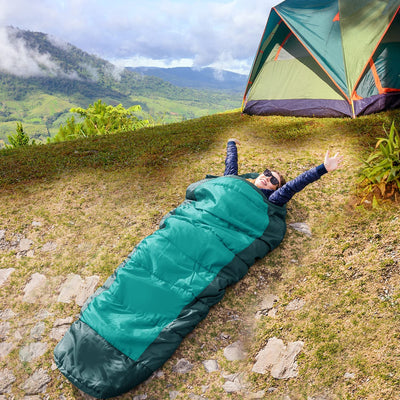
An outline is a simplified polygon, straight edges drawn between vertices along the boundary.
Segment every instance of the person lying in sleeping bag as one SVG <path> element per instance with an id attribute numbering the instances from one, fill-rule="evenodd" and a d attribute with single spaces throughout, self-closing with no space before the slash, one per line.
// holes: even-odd
<path id="1" fill-rule="evenodd" d="M 79 389 L 92 396 L 103 399 L 117 396 L 130 390 L 147 379 L 171 357 L 182 341 L 223 297 L 227 287 L 234 284 L 244 277 L 253 264 L 264 257 L 282 242 L 286 229 L 286 202 L 296 193 L 328 171 L 338 168 L 342 158 L 337 155 L 331 159 L 327 153 L 324 164 L 308 171 L 288 183 L 275 171 L 266 171 L 262 174 L 252 173 L 238 176 L 236 140 L 229 140 L 227 153 L 225 176 L 211 177 L 190 184 L 186 191 L 185 200 L 162 219 L 159 229 L 138 243 L 129 255 L 106 281 L 84 305 L 78 318 L 54 349 L 54 360 L 60 371 Z M 249 178 L 256 178 L 253 184 Z"/>
<path id="2" fill-rule="evenodd" d="M 329 151 L 328 149 L 323 163 L 306 171 L 287 183 L 282 175 L 278 172 L 267 169 L 254 180 L 248 179 L 257 187 L 258 187 L 271 203 L 281 206 L 285 205 L 294 195 L 302 190 L 309 184 L 317 180 L 323 175 L 339 168 L 344 157 L 336 153 L 334 157 L 329 157 Z M 227 147 L 227 152 L 225 162 L 225 169 L 224 176 L 231 175 L 238 175 L 238 159 L 237 144 L 241 143 L 236 139 L 233 138 L 228 140 Z"/>

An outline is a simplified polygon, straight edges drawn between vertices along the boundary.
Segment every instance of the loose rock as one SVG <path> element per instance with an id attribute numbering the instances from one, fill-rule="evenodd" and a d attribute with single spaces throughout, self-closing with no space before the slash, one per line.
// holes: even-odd
<path id="1" fill-rule="evenodd" d="M 76 274 L 69 274 L 66 281 L 64 283 L 61 288 L 60 293 L 58 297 L 58 302 L 67 303 L 71 303 L 72 299 L 76 296 L 81 286 L 82 282 L 82 280 L 80 276 Z"/>
<path id="2" fill-rule="evenodd" d="M 0 371 L 0 394 L 3 394 L 9 392 L 11 388 L 11 384 L 16 380 L 15 376 L 8 369 L 4 369 L 6 370 Z"/>
<path id="3" fill-rule="evenodd" d="M 193 363 L 192 365 L 188 360 L 184 359 L 180 359 L 177 363 L 173 368 L 173 371 L 180 374 L 188 373 L 193 367 Z"/>
<path id="4" fill-rule="evenodd" d="M 40 321 L 42 322 L 38 322 L 32 329 L 30 333 L 30 335 L 33 339 L 40 340 L 41 340 L 43 334 L 45 330 L 45 326 L 44 322 Z"/>
<path id="5" fill-rule="evenodd" d="M 82 282 L 79 291 L 76 296 L 76 304 L 82 307 L 85 303 L 88 298 L 93 294 L 97 285 L 99 281 L 99 276 L 94 275 L 87 278 Z"/>
<path id="6" fill-rule="evenodd" d="M 48 346 L 47 343 L 43 342 L 37 342 L 24 346 L 24 347 L 20 349 L 19 356 L 21 361 L 24 362 L 30 362 L 42 356 L 46 351 Z"/>
<path id="7" fill-rule="evenodd" d="M 8 320 L 16 316 L 16 315 L 11 309 L 7 309 L 5 310 L 0 312 L 0 319 L 3 320 Z"/>
<path id="8" fill-rule="evenodd" d="M 296 299 L 292 301 L 286 306 L 286 310 L 289 311 L 295 311 L 301 309 L 305 305 L 305 301 L 302 299 Z"/>
<path id="9" fill-rule="evenodd" d="M 31 395 L 33 395 L 41 393 L 45 391 L 47 385 L 50 381 L 51 380 L 50 376 L 42 368 L 38 370 L 34 372 L 34 373 L 24 384 L 20 386 L 22 390 L 24 390 L 26 394 Z"/>
<path id="10" fill-rule="evenodd" d="M 13 350 L 14 346 L 14 344 L 6 342 L 0 342 L 0 360 L 5 357 Z"/>
<path id="11" fill-rule="evenodd" d="M 300 341 L 296 342 L 290 342 L 286 347 L 282 340 L 274 337 L 269 339 L 267 345 L 260 351 L 256 357 L 256 362 L 253 367 L 252 371 L 258 373 L 264 374 L 269 370 L 274 378 L 279 379 L 286 379 L 293 378 L 298 376 L 297 362 L 295 360 L 300 351 L 302 350 L 304 343 Z"/>
<path id="12" fill-rule="evenodd" d="M 245 351 L 244 353 L 243 348 L 241 341 L 238 341 L 228 346 L 224 349 L 224 355 L 227 360 L 231 361 L 244 360 L 246 357 Z"/>
<path id="13" fill-rule="evenodd" d="M 70 326 L 73 321 L 73 317 L 68 317 L 68 318 L 56 320 L 50 333 L 50 338 L 56 340 L 56 341 L 60 341 L 68 330 Z"/>
<path id="14" fill-rule="evenodd" d="M 5 340 L 7 338 L 10 328 L 10 323 L 8 322 L 2 322 L 4 323 L 0 323 L 0 340 Z"/>
<path id="15" fill-rule="evenodd" d="M 289 226 L 294 229 L 310 237 L 312 236 L 310 227 L 305 223 L 301 222 L 297 223 L 290 223 Z"/>
<path id="16" fill-rule="evenodd" d="M 217 361 L 215 360 L 207 360 L 203 362 L 204 367 L 208 373 L 214 372 L 219 370 L 219 366 Z"/>
<path id="17" fill-rule="evenodd" d="M 43 292 L 46 285 L 47 279 L 44 275 L 38 273 L 34 273 L 31 277 L 31 279 L 25 287 L 24 289 L 24 293 L 23 301 L 30 303 L 36 303 L 41 297 Z"/>
<path id="18" fill-rule="evenodd" d="M 223 389 L 228 393 L 234 393 L 239 392 L 242 390 L 242 386 L 240 382 L 238 381 L 226 381 L 223 386 Z"/>
<path id="19" fill-rule="evenodd" d="M 44 244 L 41 249 L 42 252 L 52 252 L 56 250 L 57 248 L 57 243 L 55 242 L 51 242 L 51 241 Z"/>
<path id="20" fill-rule="evenodd" d="M 33 241 L 29 239 L 25 238 L 24 238 L 20 240 L 18 247 L 18 251 L 21 252 L 26 252 L 31 249 L 30 248 L 33 243 Z"/>
<path id="21" fill-rule="evenodd" d="M 9 277 L 15 270 L 14 268 L 9 268 L 5 269 L 0 269 L 0 286 L 1 286 L 6 282 Z"/>

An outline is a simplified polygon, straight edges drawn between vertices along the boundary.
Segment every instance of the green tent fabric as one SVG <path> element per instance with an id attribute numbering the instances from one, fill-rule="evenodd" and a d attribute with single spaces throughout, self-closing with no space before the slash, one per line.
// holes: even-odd
<path id="1" fill-rule="evenodd" d="M 227 176 L 207 179 L 193 184 L 187 189 L 185 201 L 163 219 L 159 229 L 139 243 L 127 259 L 83 307 L 79 319 L 74 323 L 54 350 L 55 362 L 62 373 L 77 387 L 92 396 L 99 398 L 109 398 L 126 392 L 146 379 L 170 357 L 183 339 L 207 314 L 210 307 L 223 298 L 226 287 L 242 279 L 256 259 L 262 258 L 282 241 L 286 228 L 285 217 L 287 208 L 274 205 L 268 201 L 259 189 L 243 177 Z"/>
<path id="2" fill-rule="evenodd" d="M 253 64 L 244 98 L 244 113 L 262 115 L 333 116 L 355 116 L 368 114 L 400 106 L 400 18 L 399 14 L 400 0 L 286 0 L 272 9 Z"/>

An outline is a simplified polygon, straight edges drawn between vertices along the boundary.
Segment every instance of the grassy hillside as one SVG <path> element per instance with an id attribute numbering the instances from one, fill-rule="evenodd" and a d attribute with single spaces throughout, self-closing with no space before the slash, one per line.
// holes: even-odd
<path id="1" fill-rule="evenodd" d="M 264 259 L 257 262 L 242 281 L 230 288 L 224 298 L 186 339 L 162 369 L 163 374 L 120 398 L 128 400 L 137 395 L 147 395 L 147 399 L 169 399 L 171 391 L 179 392 L 177 399 L 195 398 L 201 395 L 211 400 L 252 398 L 242 393 L 228 394 L 222 387 L 225 381 L 222 375 L 242 372 L 251 394 L 264 390 L 268 399 L 363 399 L 398 399 L 400 383 L 400 233 L 399 204 L 384 204 L 378 209 L 357 205 L 356 186 L 361 157 L 365 157 L 382 133 L 382 125 L 389 127 L 393 119 L 400 123 L 400 111 L 394 111 L 352 120 L 242 116 L 238 113 L 225 113 L 169 125 L 143 129 L 131 134 L 109 136 L 0 152 L 0 227 L 8 244 L 24 236 L 32 241 L 30 256 L 17 254 L 15 248 L 0 245 L 0 268 L 16 268 L 0 289 L 0 303 L 16 315 L 9 321 L 10 329 L 7 341 L 15 344 L 12 351 L 0 360 L 0 371 L 6 368 L 16 376 L 9 395 L 20 399 L 25 394 L 20 385 L 36 370 L 42 367 L 50 377 L 45 394 L 52 398 L 83 399 L 82 395 L 52 367 L 52 352 L 56 342 L 51 340 L 44 355 L 29 363 L 20 361 L 19 348 L 33 340 L 29 331 L 35 324 L 39 313 L 47 312 L 44 335 L 48 335 L 57 318 L 76 317 L 80 309 L 74 302 L 68 303 L 38 301 L 32 304 L 22 302 L 22 291 L 33 273 L 43 274 L 52 282 L 62 282 L 70 273 L 85 277 L 97 275 L 101 285 L 139 241 L 153 232 L 164 215 L 183 201 L 186 187 L 192 182 L 202 179 L 206 173 L 221 174 L 224 169 L 225 143 L 231 137 L 237 137 L 242 143 L 239 149 L 239 167 L 241 172 L 262 171 L 266 166 L 281 171 L 290 179 L 323 160 L 325 150 L 340 151 L 345 157 L 344 168 L 323 177 L 300 193 L 289 203 L 287 223 L 304 222 L 312 229 L 311 238 L 289 227 L 281 245 Z M 299 374 L 295 379 L 281 380 L 251 372 L 257 353 L 272 336 L 281 339 L 286 343 L 301 340 L 305 345 L 298 358 Z M 245 343 L 247 357 L 241 361 L 228 362 L 223 356 L 223 347 L 240 339 Z M 263 300 L 270 294 L 277 296 L 274 316 L 254 317 Z M 180 376 L 171 370 L 181 357 L 195 364 L 189 373 Z M 202 360 L 216 359 L 221 367 L 219 372 L 205 373 Z M 304 306 L 295 312 L 285 307 L 295 299 L 303 301 Z M 47 242 L 55 243 L 53 251 L 40 251 Z"/>

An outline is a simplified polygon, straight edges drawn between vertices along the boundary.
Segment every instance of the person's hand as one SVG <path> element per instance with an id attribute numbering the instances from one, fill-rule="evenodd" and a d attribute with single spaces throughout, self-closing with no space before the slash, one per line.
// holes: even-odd
<path id="1" fill-rule="evenodd" d="M 325 156 L 324 165 L 325 167 L 328 172 L 334 171 L 335 170 L 339 168 L 341 163 L 342 162 L 344 157 L 339 155 L 339 152 L 334 155 L 336 156 L 332 157 L 329 157 L 329 151 L 328 149 Z"/>
<path id="2" fill-rule="evenodd" d="M 234 138 L 230 138 L 229 140 L 228 138 L 228 143 L 229 141 L 233 141 L 238 145 L 240 145 L 240 141 L 238 139 Z"/>

